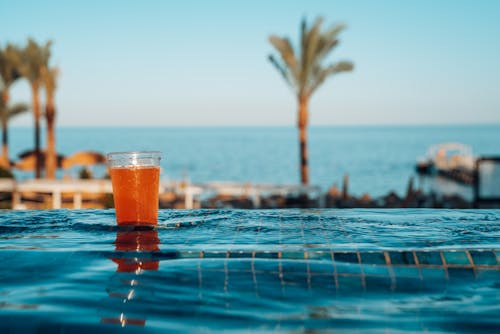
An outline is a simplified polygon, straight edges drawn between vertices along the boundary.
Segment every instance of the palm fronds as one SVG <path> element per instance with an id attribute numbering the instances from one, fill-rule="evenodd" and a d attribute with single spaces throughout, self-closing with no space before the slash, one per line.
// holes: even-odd
<path id="1" fill-rule="evenodd" d="M 326 66 L 323 65 L 327 57 L 339 43 L 338 36 L 345 28 L 345 25 L 339 24 L 333 26 L 325 31 L 321 29 L 323 22 L 323 18 L 317 18 L 311 27 L 309 28 L 305 19 L 301 22 L 300 43 L 300 49 L 297 53 L 296 51 L 288 38 L 273 35 L 268 38 L 270 42 L 280 55 L 280 61 L 274 56 L 270 54 L 269 59 L 290 86 L 292 86 L 299 97 L 310 97 L 313 92 L 329 77 L 340 72 L 352 71 L 354 67 L 353 62 L 342 61 Z"/>

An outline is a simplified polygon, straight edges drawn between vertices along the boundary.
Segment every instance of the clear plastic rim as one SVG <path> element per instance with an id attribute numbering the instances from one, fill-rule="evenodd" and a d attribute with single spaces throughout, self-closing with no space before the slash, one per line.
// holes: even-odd
<path id="1" fill-rule="evenodd" d="M 120 151 L 116 152 L 111 152 L 106 154 L 107 159 L 112 161 L 114 157 L 122 156 L 125 158 L 132 157 L 136 157 L 141 155 L 148 156 L 152 158 L 161 158 L 162 153 L 159 151 Z"/>
<path id="2" fill-rule="evenodd" d="M 161 159 L 161 155 L 162 155 L 160 151 L 125 151 L 121 152 L 111 152 L 106 155 L 109 168 L 110 167 L 138 166 L 159 166 L 159 162 Z"/>

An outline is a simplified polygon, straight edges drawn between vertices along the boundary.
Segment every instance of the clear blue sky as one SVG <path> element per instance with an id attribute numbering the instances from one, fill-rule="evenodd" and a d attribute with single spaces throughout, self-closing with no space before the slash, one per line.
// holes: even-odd
<path id="1" fill-rule="evenodd" d="M 54 41 L 52 63 L 61 69 L 57 101 L 58 125 L 152 125 L 156 126 L 215 125 L 295 125 L 296 101 L 289 89 L 266 58 L 273 50 L 267 39 L 270 34 L 286 35 L 297 41 L 300 20 L 304 15 L 310 20 L 323 15 L 328 25 L 338 22 L 345 22 L 349 27 L 341 36 L 341 45 L 331 55 L 331 61 L 346 59 L 355 62 L 355 71 L 332 78 L 317 91 L 311 102 L 311 124 L 316 125 L 374 124 L 494 123 L 500 123 L 500 1 L 423 0 L 413 1 L 284 1 L 151 1 L 52 1 L 0 0 L 0 46 L 10 42 L 24 44 L 29 35 L 41 43 L 49 39 Z M 23 81 L 15 84 L 11 93 L 14 101 L 30 101 L 29 86 Z M 13 121 L 13 125 L 32 125 L 31 115 Z"/>

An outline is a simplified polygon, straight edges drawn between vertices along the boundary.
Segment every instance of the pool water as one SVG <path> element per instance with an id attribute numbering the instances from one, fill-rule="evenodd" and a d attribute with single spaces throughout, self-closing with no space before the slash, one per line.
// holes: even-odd
<path id="1" fill-rule="evenodd" d="M 0 253 L 3 259 L 0 274 L 0 333 L 87 333 L 92 330 L 107 332 L 300 332 L 329 331 L 374 333 L 401 332 L 499 332 L 500 322 L 500 210 L 254 210 L 168 210 L 160 211 L 158 228 L 154 230 L 123 230 L 116 227 L 114 210 L 56 210 L 52 211 L 4 211 L 0 216 Z"/>

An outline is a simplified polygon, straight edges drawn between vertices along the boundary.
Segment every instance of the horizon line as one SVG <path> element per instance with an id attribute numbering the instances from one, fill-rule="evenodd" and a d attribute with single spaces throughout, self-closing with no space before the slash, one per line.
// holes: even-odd
<path id="1" fill-rule="evenodd" d="M 218 125 L 214 124 L 208 125 L 114 125 L 104 124 L 90 125 L 92 124 L 82 125 L 67 124 L 65 125 L 57 125 L 56 128 L 296 128 L 296 125 L 286 124 L 279 125 L 279 124 L 262 125 L 256 124 L 251 125 L 235 124 L 224 124 Z M 324 127 L 406 127 L 420 127 L 425 126 L 432 127 L 451 126 L 449 127 L 458 126 L 500 126 L 500 122 L 480 122 L 476 123 L 399 123 L 362 124 L 354 124 L 350 123 L 344 124 L 312 124 L 307 127 L 319 128 Z M 10 128 L 31 128 L 33 125 L 11 125 Z"/>

